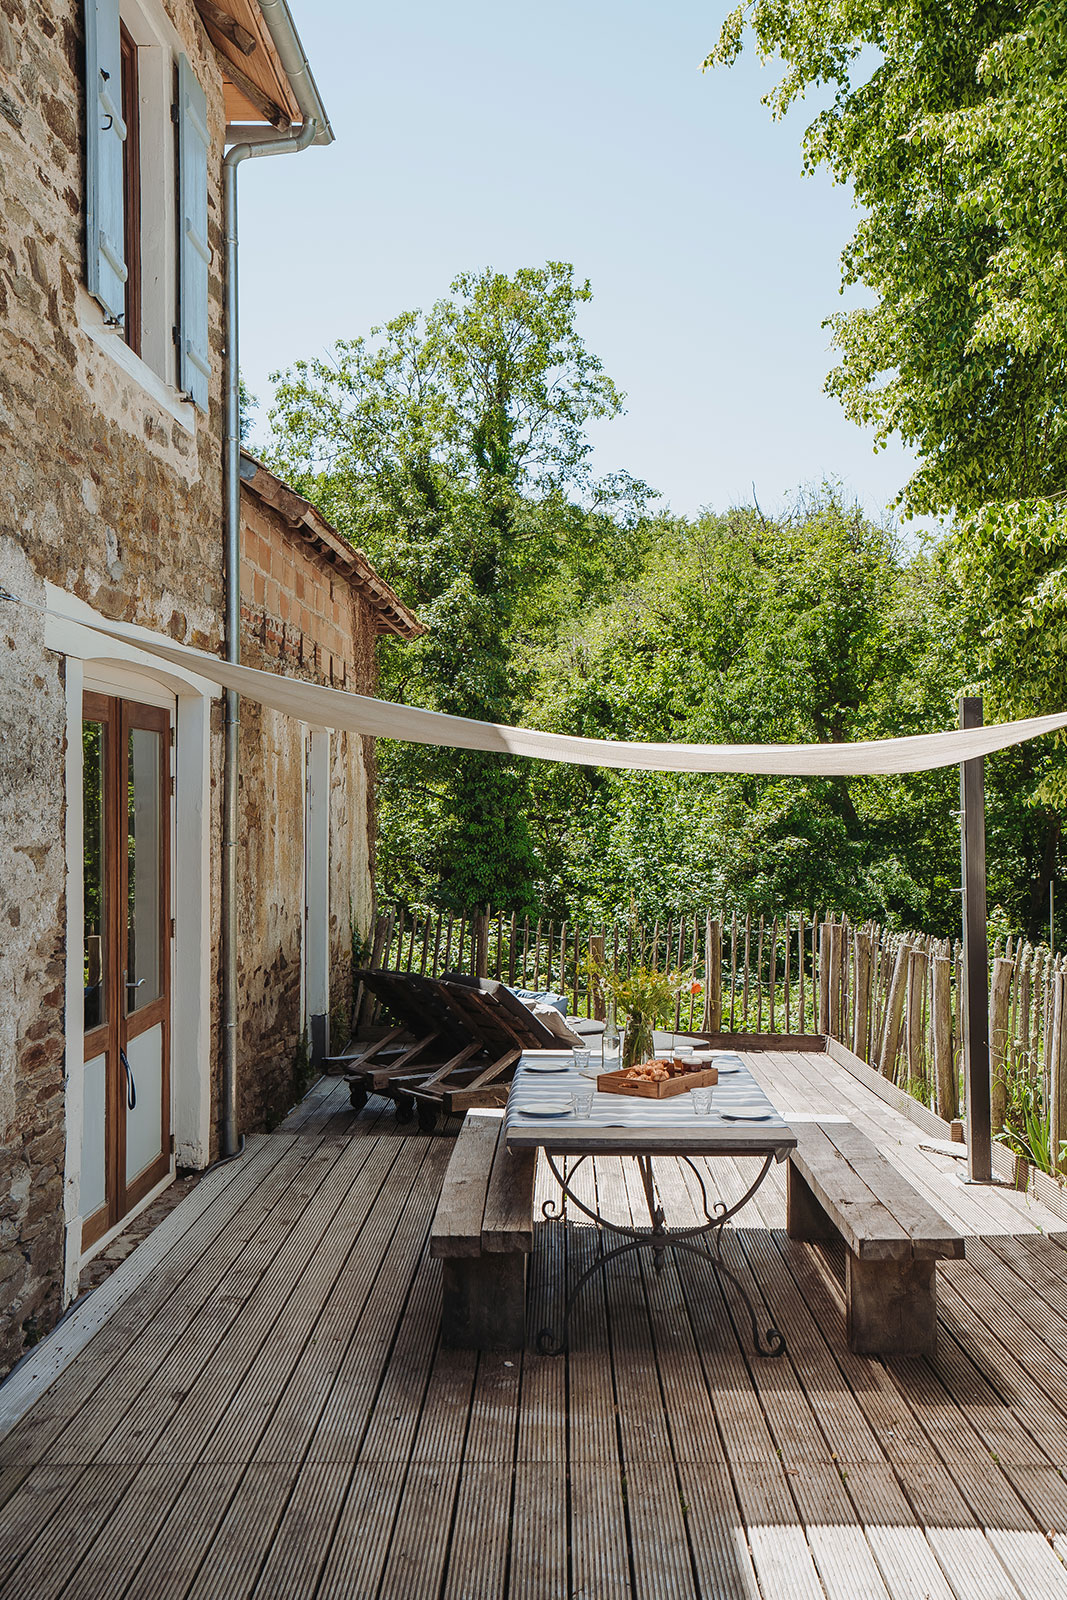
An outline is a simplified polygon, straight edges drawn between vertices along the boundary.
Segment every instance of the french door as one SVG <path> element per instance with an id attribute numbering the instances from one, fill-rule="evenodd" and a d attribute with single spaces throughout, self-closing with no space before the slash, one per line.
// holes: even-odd
<path id="1" fill-rule="evenodd" d="M 84 924 L 84 1107 L 81 1173 L 82 1246 L 86 1249 L 119 1221 L 167 1174 L 170 1162 L 170 717 L 166 710 L 104 695 L 86 693 L 83 710 Z"/>

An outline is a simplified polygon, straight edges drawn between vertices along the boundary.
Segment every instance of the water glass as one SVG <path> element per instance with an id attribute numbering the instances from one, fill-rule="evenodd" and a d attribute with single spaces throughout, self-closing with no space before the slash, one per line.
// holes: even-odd
<path id="1" fill-rule="evenodd" d="M 589 1048 L 579 1048 L 575 1047 L 572 1052 L 573 1065 L 579 1074 L 588 1075 L 591 1057 L 591 1052 Z"/>
<path id="2" fill-rule="evenodd" d="M 594 1092 L 592 1088 L 579 1087 L 573 1094 L 574 1107 L 575 1115 L 580 1118 L 587 1118 L 591 1117 Z"/>
<path id="3" fill-rule="evenodd" d="M 706 1116 L 711 1114 L 713 1098 L 713 1088 L 707 1087 L 690 1090 L 694 1113 L 698 1116 Z"/>

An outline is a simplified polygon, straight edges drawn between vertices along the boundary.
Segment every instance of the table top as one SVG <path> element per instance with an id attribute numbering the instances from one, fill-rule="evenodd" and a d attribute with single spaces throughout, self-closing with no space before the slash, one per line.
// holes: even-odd
<path id="1" fill-rule="evenodd" d="M 574 1112 L 554 1118 L 531 1114 L 537 1106 L 574 1093 L 578 1088 L 595 1089 L 595 1080 L 578 1074 L 567 1052 L 528 1052 L 523 1055 L 513 1079 L 505 1115 L 505 1137 L 510 1150 L 538 1148 L 560 1153 L 765 1155 L 772 1152 L 780 1159 L 797 1144 L 795 1135 L 745 1066 L 723 1073 L 712 1092 L 712 1111 L 706 1115 L 696 1115 L 690 1091 L 662 1099 L 594 1092 L 591 1115 L 579 1118 Z M 765 1120 L 730 1120 L 730 1112 L 745 1106 L 757 1107 L 766 1113 Z M 547 1073 L 532 1071 L 532 1066 L 557 1065 L 563 1069 Z"/>

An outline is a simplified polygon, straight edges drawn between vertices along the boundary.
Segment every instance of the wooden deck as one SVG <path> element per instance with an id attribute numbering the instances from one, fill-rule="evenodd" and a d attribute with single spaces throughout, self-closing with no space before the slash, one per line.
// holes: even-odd
<path id="1" fill-rule="evenodd" d="M 1067 1594 L 1067 1572 L 1055 1550 L 1067 1516 L 1067 1234 L 1058 1219 L 1012 1191 L 963 1188 L 952 1160 L 922 1147 L 925 1135 L 824 1056 L 762 1055 L 749 1060 L 787 1116 L 844 1115 L 857 1122 L 968 1237 L 967 1258 L 941 1270 L 938 1359 L 884 1364 L 851 1356 L 844 1342 L 840 1260 L 784 1237 L 784 1188 L 778 1171 L 726 1243 L 729 1262 L 789 1338 L 785 1359 L 753 1358 L 743 1314 L 702 1261 L 678 1255 L 657 1279 L 649 1262 L 628 1256 L 595 1283 L 578 1316 L 568 1357 L 450 1352 L 438 1347 L 439 1282 L 425 1239 L 452 1139 L 402 1133 L 376 1101 L 355 1118 L 340 1084 L 324 1079 L 277 1133 L 255 1140 L 133 1291 L 0 1444 L 0 1595 L 24 1600 L 252 1596 L 408 1600 L 622 1600 L 759 1600 L 1028 1600 Z M 565 1285 L 596 1252 L 596 1230 L 574 1221 L 539 1224 L 531 1271 L 531 1327 L 548 1321 Z M 622 1217 L 641 1206 L 630 1161 L 599 1157 L 588 1182 Z M 657 1163 L 669 1215 L 694 1215 L 693 1178 L 678 1161 Z M 741 1193 L 742 1163 L 713 1164 L 723 1195 Z"/>

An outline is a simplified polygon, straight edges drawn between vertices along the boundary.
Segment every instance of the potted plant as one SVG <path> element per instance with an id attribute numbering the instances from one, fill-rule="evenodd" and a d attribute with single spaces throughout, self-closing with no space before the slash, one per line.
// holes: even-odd
<path id="1" fill-rule="evenodd" d="M 653 1029 L 670 1021 L 675 1012 L 679 997 L 684 992 L 699 993 L 703 985 L 693 982 L 692 972 L 660 971 L 657 967 L 638 966 L 627 974 L 608 969 L 601 962 L 591 962 L 588 967 L 607 999 L 625 1018 L 621 1065 L 624 1070 L 653 1056 Z"/>

